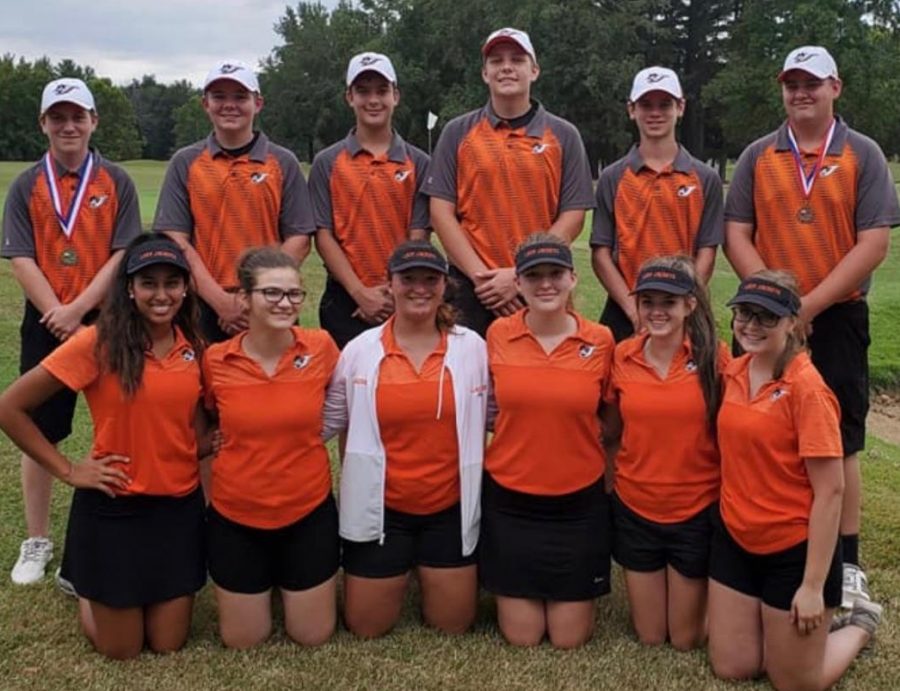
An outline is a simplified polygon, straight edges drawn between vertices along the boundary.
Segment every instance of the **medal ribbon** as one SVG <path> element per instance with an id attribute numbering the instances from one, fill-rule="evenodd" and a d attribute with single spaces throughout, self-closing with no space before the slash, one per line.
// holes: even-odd
<path id="1" fill-rule="evenodd" d="M 788 124 L 788 137 L 791 151 L 795 160 L 799 175 L 801 187 L 805 198 L 809 200 L 815 180 L 815 178 L 820 169 L 832 141 L 836 126 L 836 120 L 833 119 L 819 151 L 817 160 L 810 171 L 808 175 L 804 172 L 803 161 L 798 144 L 790 126 Z"/>
<path id="2" fill-rule="evenodd" d="M 53 160 L 49 152 L 44 156 L 44 174 L 58 221 L 63 232 L 67 238 L 71 237 L 92 172 L 94 163 L 93 155 L 90 151 L 78 171 L 79 180 L 72 203 L 64 215 L 62 209 L 62 203 L 57 184 Z"/>

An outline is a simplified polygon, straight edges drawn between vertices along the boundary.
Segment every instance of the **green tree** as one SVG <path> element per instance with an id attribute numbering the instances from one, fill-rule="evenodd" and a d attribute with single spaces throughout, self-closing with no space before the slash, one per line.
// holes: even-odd
<path id="1" fill-rule="evenodd" d="M 135 79 L 124 89 L 133 106 L 143 141 L 142 158 L 149 159 L 164 160 L 169 158 L 175 149 L 176 137 L 175 111 L 190 100 L 196 100 L 200 93 L 188 82 L 183 80 L 168 84 L 161 84 L 151 75 L 144 75 L 140 81 Z"/>
<path id="2" fill-rule="evenodd" d="M 114 160 L 128 160 L 141 158 L 142 144 L 133 107 L 127 96 L 121 88 L 113 85 L 109 78 L 94 78 L 89 80 L 88 85 L 94 96 L 100 121 L 97 129 L 92 138 L 92 143 L 107 157 Z"/>
<path id="3" fill-rule="evenodd" d="M 207 115 L 201 105 L 200 96 L 189 100 L 175 109 L 173 113 L 174 129 L 174 148 L 180 148 L 205 138 L 212 129 Z"/>

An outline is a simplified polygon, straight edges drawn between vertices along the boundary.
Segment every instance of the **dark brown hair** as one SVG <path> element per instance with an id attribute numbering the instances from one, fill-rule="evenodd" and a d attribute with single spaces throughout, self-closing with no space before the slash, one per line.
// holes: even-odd
<path id="1" fill-rule="evenodd" d="M 126 268 L 129 257 L 149 241 L 164 241 L 171 244 L 176 251 L 181 252 L 176 243 L 163 234 L 142 234 L 134 239 L 127 248 L 117 268 L 110 290 L 103 303 L 97 323 L 97 341 L 94 354 L 101 366 L 101 370 L 118 375 L 122 389 L 128 397 L 132 397 L 141 386 L 146 352 L 153 343 L 144 318 L 138 311 L 130 296 L 132 282 L 135 277 L 127 275 Z M 181 306 L 173 319 L 173 325 L 179 328 L 194 350 L 198 361 L 205 345 L 199 329 L 199 306 L 191 285 L 191 278 L 189 273 L 175 269 L 184 276 L 186 293 Z"/>
<path id="2" fill-rule="evenodd" d="M 435 319 L 435 324 L 439 331 L 446 332 L 451 330 L 456 324 L 460 315 L 460 311 L 449 302 L 455 295 L 459 287 L 455 280 L 444 274 L 445 278 L 445 289 L 442 301 L 438 307 Z M 394 248 L 394 252 L 402 251 L 408 249 L 412 249 L 421 244 L 422 240 L 410 240 L 402 243 Z M 388 270 L 388 280 L 393 275 Z"/>

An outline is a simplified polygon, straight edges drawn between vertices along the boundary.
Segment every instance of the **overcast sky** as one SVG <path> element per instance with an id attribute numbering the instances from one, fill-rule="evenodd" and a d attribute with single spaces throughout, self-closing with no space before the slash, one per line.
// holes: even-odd
<path id="1" fill-rule="evenodd" d="M 115 83 L 126 83 L 145 74 L 153 74 L 162 82 L 187 79 L 199 86 L 210 67 L 221 58 L 239 58 L 255 68 L 279 41 L 273 28 L 288 4 L 297 4 L 286 0 L 0 0 L 0 54 L 11 53 L 30 61 L 46 55 L 54 62 L 67 58 L 94 68 L 98 75 L 110 77 Z M 323 4 L 334 7 L 336 0 L 326 0 Z"/>

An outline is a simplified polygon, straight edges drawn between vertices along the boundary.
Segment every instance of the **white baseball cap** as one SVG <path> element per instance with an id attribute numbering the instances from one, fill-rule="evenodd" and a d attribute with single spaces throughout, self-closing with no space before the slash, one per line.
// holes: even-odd
<path id="1" fill-rule="evenodd" d="M 74 78 L 62 78 L 49 82 L 43 89 L 41 102 L 40 115 L 43 116 L 49 108 L 58 103 L 72 103 L 90 111 L 96 112 L 94 97 L 88 87 L 82 80 Z"/>
<path id="2" fill-rule="evenodd" d="M 204 80 L 203 91 L 205 92 L 210 85 L 216 81 L 223 80 L 228 80 L 233 81 L 241 85 L 249 91 L 259 93 L 260 91 L 259 83 L 256 74 L 244 63 L 237 60 L 230 60 L 226 59 L 219 62 L 211 69 Z"/>
<path id="3" fill-rule="evenodd" d="M 397 76 L 391 61 L 386 55 L 373 52 L 364 52 L 354 56 L 349 62 L 346 75 L 346 84 L 349 88 L 353 83 L 362 73 L 371 71 L 381 75 L 391 83 L 397 85 Z"/>
<path id="4" fill-rule="evenodd" d="M 677 74 L 671 69 L 658 66 L 654 66 L 643 69 L 635 76 L 629 98 L 630 102 L 634 103 L 647 93 L 653 91 L 662 91 L 669 94 L 677 99 L 683 99 L 683 92 Z"/>
<path id="5" fill-rule="evenodd" d="M 485 56 L 497 45 L 501 43 L 512 43 L 517 45 L 537 63 L 536 55 L 531 41 L 529 35 L 525 32 L 511 27 L 507 27 L 495 31 L 489 35 L 482 48 L 482 55 Z"/>
<path id="6" fill-rule="evenodd" d="M 781 82 L 787 72 L 793 70 L 800 70 L 820 79 L 832 78 L 838 79 L 838 71 L 836 62 L 826 48 L 819 46 L 802 46 L 795 49 L 787 56 L 782 70 L 779 74 L 778 78 Z"/>

